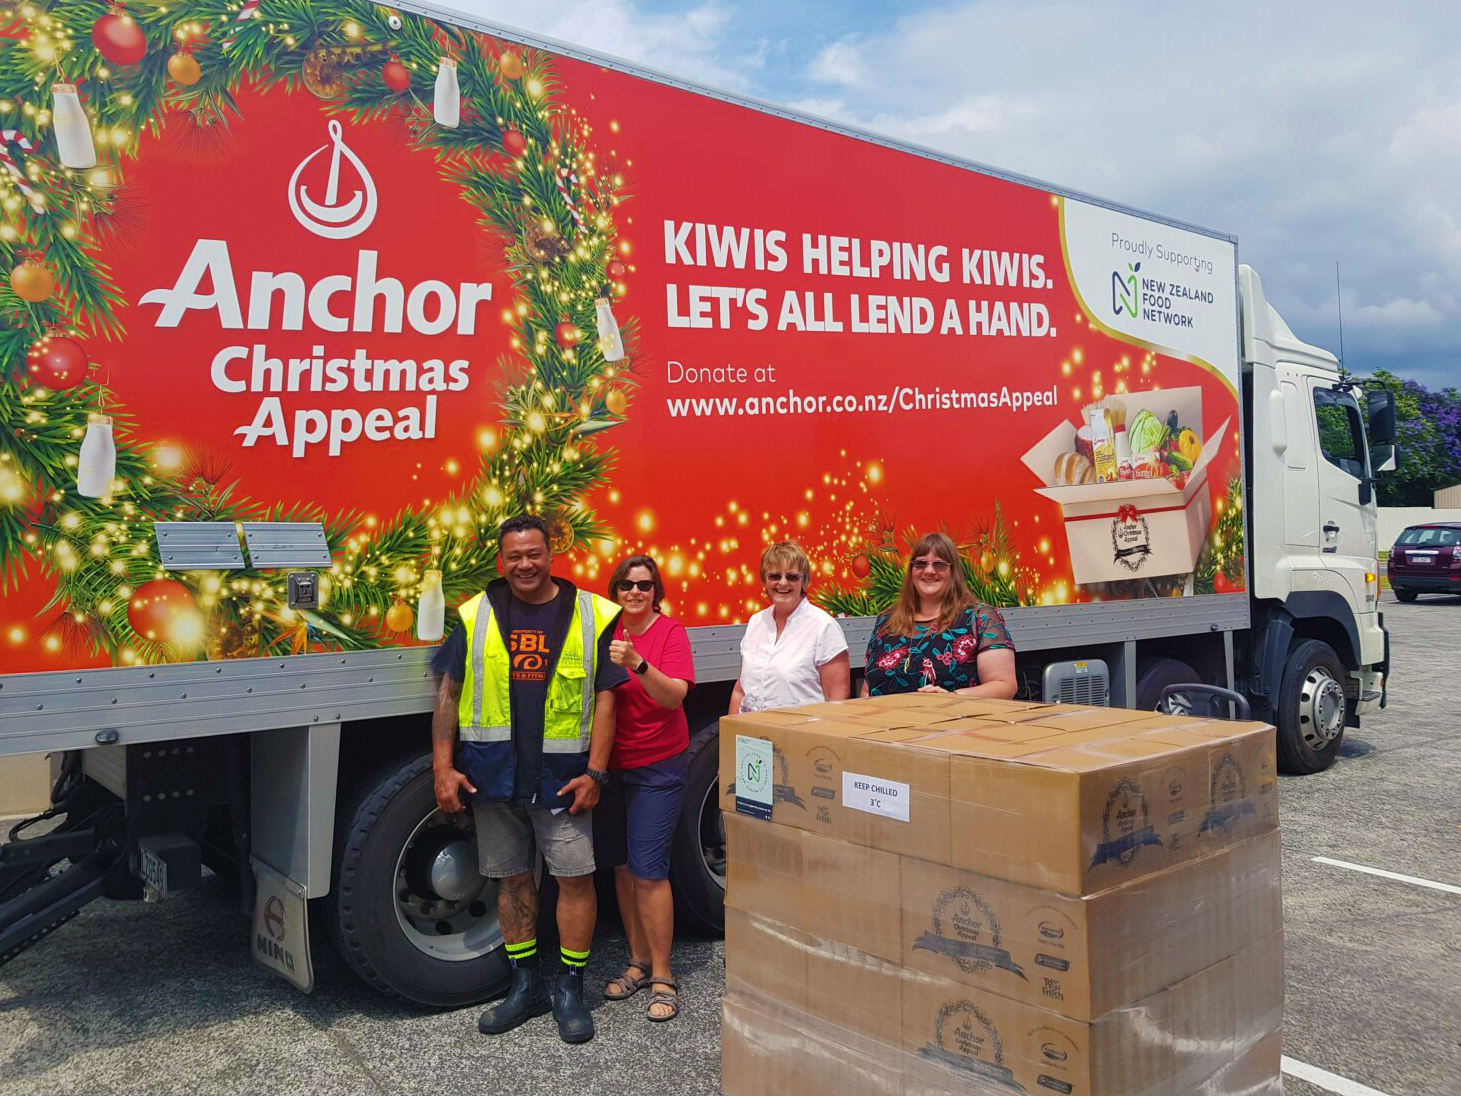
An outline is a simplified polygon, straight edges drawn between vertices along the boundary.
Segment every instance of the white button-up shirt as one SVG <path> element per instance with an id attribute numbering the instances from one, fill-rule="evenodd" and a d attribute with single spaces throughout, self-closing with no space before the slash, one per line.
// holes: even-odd
<path id="1" fill-rule="evenodd" d="M 772 606 L 751 616 L 741 646 L 742 665 L 740 679 L 744 695 L 741 710 L 747 712 L 819 702 L 825 699 L 818 668 L 849 649 L 842 630 L 831 615 L 804 599 L 787 619 L 778 639 Z"/>

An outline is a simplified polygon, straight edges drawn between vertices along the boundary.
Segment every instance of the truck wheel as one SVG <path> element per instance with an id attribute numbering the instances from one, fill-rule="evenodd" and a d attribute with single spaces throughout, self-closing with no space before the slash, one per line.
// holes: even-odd
<path id="1" fill-rule="evenodd" d="M 698 731 L 690 743 L 686 798 L 671 846 L 671 877 L 679 921 L 716 935 L 724 933 L 724 904 L 726 880 L 726 844 L 720 809 L 718 721 Z"/>
<path id="2" fill-rule="evenodd" d="M 339 819 L 332 893 L 325 899 L 326 921 L 335 946 L 352 970 L 374 988 L 412 1003 L 440 1007 L 461 1007 L 502 992 L 511 975 L 497 918 L 496 883 L 480 875 L 471 812 L 448 817 L 436 809 L 430 755 L 398 759 L 374 775 Z"/>
<path id="3" fill-rule="evenodd" d="M 1346 700 L 1342 683 L 1344 671 L 1338 656 L 1331 646 L 1321 641 L 1309 639 L 1296 641 L 1290 650 L 1283 674 L 1279 698 L 1277 748 L 1279 765 L 1283 771 L 1299 774 L 1311 774 L 1325 770 L 1334 762 L 1342 745 L 1346 716 Z"/>
<path id="4" fill-rule="evenodd" d="M 1416 591 L 1399 589 L 1392 588 L 1392 592 L 1398 601 L 1405 603 L 1411 603 L 1416 601 L 1418 595 Z"/>
<path id="5" fill-rule="evenodd" d="M 1132 707 L 1135 711 L 1154 711 L 1160 702 L 1163 689 L 1171 685 L 1201 683 L 1201 678 L 1193 668 L 1180 660 L 1164 657 L 1156 657 L 1139 660 L 1136 678 L 1136 700 Z"/>

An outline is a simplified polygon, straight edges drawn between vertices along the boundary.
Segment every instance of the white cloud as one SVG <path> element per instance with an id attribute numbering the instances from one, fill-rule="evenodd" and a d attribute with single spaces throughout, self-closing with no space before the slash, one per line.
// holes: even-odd
<path id="1" fill-rule="evenodd" d="M 810 59 L 805 70 L 809 97 L 835 89 L 838 118 L 998 167 L 1237 234 L 1243 259 L 1261 269 L 1271 301 L 1316 339 L 1330 341 L 1335 328 L 1334 262 L 1343 264 L 1347 349 L 1353 366 L 1396 364 L 1397 354 L 1450 347 L 1461 359 L 1461 307 L 1454 287 L 1461 274 L 1461 224 L 1455 180 L 1461 176 L 1461 74 L 1453 53 L 1461 18 L 1455 5 L 1393 5 L 1384 10 L 1356 3 L 1153 5 L 1135 0 L 1076 3 L 1067 0 L 967 0 L 951 7 L 908 14 L 880 32 L 843 37 Z"/>
<path id="2" fill-rule="evenodd" d="M 950 0 L 939 8 L 832 0 L 809 6 L 765 0 L 705 0 L 670 13 L 650 0 L 546 0 L 530 7 L 498 0 L 455 0 L 482 15 L 728 90 L 741 91 L 1020 174 L 1238 235 L 1241 259 L 1260 269 L 1270 298 L 1302 336 L 1334 344 L 1335 261 L 1343 268 L 1347 354 L 1356 369 L 1385 365 L 1402 370 L 1407 353 L 1431 364 L 1461 355 L 1461 192 L 1461 72 L 1454 44 L 1461 39 L 1461 5 L 1440 0 L 1385 5 L 1349 0 L 1157 5 L 1146 0 Z"/>

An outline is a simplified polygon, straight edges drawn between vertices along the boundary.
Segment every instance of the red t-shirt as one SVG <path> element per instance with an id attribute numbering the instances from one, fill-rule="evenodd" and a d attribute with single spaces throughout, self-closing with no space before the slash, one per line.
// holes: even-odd
<path id="1" fill-rule="evenodd" d="M 629 680 L 615 690 L 616 729 L 610 764 L 612 769 L 633 769 L 656 763 L 685 750 L 689 743 L 688 725 L 682 706 L 667 711 L 648 695 L 639 676 L 631 672 Z M 685 627 L 676 620 L 658 614 L 644 633 L 626 638 L 622 617 L 616 625 L 613 638 L 617 640 L 629 639 L 640 656 L 665 675 L 694 685 L 694 667 L 691 647 Z"/>

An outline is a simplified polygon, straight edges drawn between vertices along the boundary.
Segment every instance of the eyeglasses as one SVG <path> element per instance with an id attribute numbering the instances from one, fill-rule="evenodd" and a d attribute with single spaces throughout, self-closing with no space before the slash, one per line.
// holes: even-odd
<path id="1" fill-rule="evenodd" d="M 915 559 L 910 562 L 910 571 L 932 570 L 941 574 L 950 571 L 950 564 L 942 560 Z"/>
<path id="2" fill-rule="evenodd" d="M 642 592 L 649 592 L 653 590 L 654 586 L 653 580 L 635 580 L 621 579 L 616 583 L 617 589 L 621 592 L 628 592 L 636 589 Z"/>
<path id="3" fill-rule="evenodd" d="M 766 580 L 773 583 L 788 583 L 793 584 L 801 582 L 803 575 L 799 572 L 771 572 L 766 574 Z"/>

